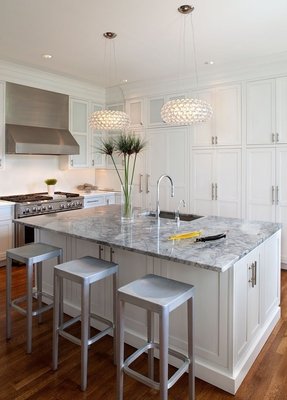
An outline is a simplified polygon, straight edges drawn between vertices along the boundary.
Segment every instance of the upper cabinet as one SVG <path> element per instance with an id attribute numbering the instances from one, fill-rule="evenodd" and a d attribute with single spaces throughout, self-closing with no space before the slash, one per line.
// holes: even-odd
<path id="1" fill-rule="evenodd" d="M 131 123 L 130 124 L 130 128 L 138 130 L 138 129 L 142 129 L 145 124 L 144 111 L 144 100 L 142 99 L 131 99 L 133 100 L 128 100 L 126 103 L 126 111 L 130 118 Z"/>
<path id="2" fill-rule="evenodd" d="M 202 123 L 195 124 L 193 128 L 193 146 L 212 146 L 225 145 L 240 146 L 241 144 L 241 85 L 232 85 L 230 86 L 224 86 L 207 90 L 199 91 L 193 95 L 194 96 L 211 104 L 213 111 L 213 116 L 209 121 Z"/>
<path id="3" fill-rule="evenodd" d="M 70 130 L 80 147 L 80 154 L 70 156 L 70 166 L 74 168 L 82 168 L 89 167 L 89 136 L 88 117 L 89 105 L 88 101 L 83 100 L 79 99 L 70 98 Z"/>
<path id="4" fill-rule="evenodd" d="M 273 144 L 287 144 L 287 116 L 286 112 L 287 102 L 287 78 L 279 78 L 277 79 L 272 79 L 249 82 L 247 85 L 247 96 L 246 100 L 247 112 L 247 144 L 250 145 L 264 144 L 268 145 Z"/>
<path id="5" fill-rule="evenodd" d="M 5 144 L 5 84 L 2 82 L 0 82 L 0 169 L 4 169 L 4 164 Z"/>
<path id="6" fill-rule="evenodd" d="M 98 130 L 92 129 L 91 130 L 91 144 L 90 148 L 91 152 L 91 166 L 97 168 L 104 168 L 105 166 L 105 155 L 101 153 L 99 149 L 100 149 L 104 136 L 104 132 Z M 94 103 L 92 105 L 92 113 L 98 111 L 102 110 L 102 106 Z"/>
<path id="7" fill-rule="evenodd" d="M 162 120 L 161 115 L 161 109 L 163 105 L 167 102 L 171 100 L 174 100 L 187 97 L 184 95 L 177 95 L 175 96 L 163 96 L 150 98 L 148 99 L 147 114 L 147 126 L 150 127 L 157 127 L 166 126 L 165 122 Z"/>

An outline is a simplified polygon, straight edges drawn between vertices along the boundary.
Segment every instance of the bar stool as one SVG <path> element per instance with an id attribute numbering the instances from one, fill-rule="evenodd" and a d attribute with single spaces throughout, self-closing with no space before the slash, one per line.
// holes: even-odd
<path id="1" fill-rule="evenodd" d="M 195 396 L 194 358 L 193 329 L 193 305 L 194 287 L 190 285 L 162 277 L 149 274 L 118 289 L 117 298 L 117 400 L 123 400 L 123 383 L 124 373 L 154 389 L 160 390 L 160 398 L 163 400 L 168 400 L 168 390 L 187 370 L 189 373 L 189 400 L 194 400 Z M 147 310 L 147 340 L 146 344 L 124 360 L 124 307 L 126 302 L 137 306 Z M 188 343 L 188 357 L 174 350 L 168 348 L 169 322 L 169 313 L 178 307 L 187 301 Z M 145 376 L 135 371 L 129 367 L 131 363 L 135 361 L 144 351 L 148 351 L 148 377 Z M 183 362 L 178 370 L 168 380 L 168 353 Z M 154 348 L 159 349 L 160 365 L 160 378 L 158 383 L 154 379 Z M 159 317 L 159 344 L 154 342 L 153 321 L 154 313 L 158 313 Z"/>
<path id="2" fill-rule="evenodd" d="M 42 306 L 42 299 L 44 296 L 52 301 L 54 297 L 42 291 L 42 262 L 50 259 L 57 258 L 58 263 L 62 262 L 62 249 L 57 247 L 42 243 L 33 243 L 20 247 L 7 250 L 6 255 L 7 259 L 6 278 L 6 338 L 11 339 L 11 308 L 13 308 L 26 317 L 27 327 L 27 353 L 31 353 L 32 349 L 32 318 L 35 316 L 39 316 L 39 323 L 41 320 L 41 314 L 53 308 L 53 303 Z M 18 261 L 26 264 L 26 295 L 17 298 L 12 301 L 11 296 L 12 270 L 12 260 Z M 36 274 L 37 290 L 33 291 L 33 267 L 36 263 Z M 37 297 L 38 303 L 37 309 L 33 310 L 33 295 Z M 24 308 L 18 304 L 25 302 L 26 300 L 26 307 Z"/>
<path id="3" fill-rule="evenodd" d="M 114 356 L 116 347 L 115 340 L 115 323 L 90 312 L 90 307 L 91 285 L 96 282 L 113 275 L 113 320 L 116 321 L 116 292 L 118 284 L 118 265 L 114 263 L 88 256 L 84 257 L 55 266 L 54 271 L 54 309 L 53 332 L 53 370 L 58 369 L 58 359 L 59 335 L 67 339 L 76 344 L 81 346 L 81 388 L 84 392 L 87 387 L 88 348 L 88 347 L 97 341 L 107 334 L 114 333 Z M 63 278 L 81 284 L 81 315 L 70 319 L 64 323 L 61 313 L 63 309 Z M 94 318 L 109 327 L 90 338 L 90 318 Z M 78 321 L 81 321 L 81 340 L 64 330 Z"/>

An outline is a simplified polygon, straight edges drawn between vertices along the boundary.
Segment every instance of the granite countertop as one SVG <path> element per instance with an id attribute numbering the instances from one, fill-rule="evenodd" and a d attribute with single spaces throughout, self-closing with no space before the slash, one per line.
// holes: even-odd
<path id="1" fill-rule="evenodd" d="M 120 217 L 120 208 L 117 204 L 100 207 L 69 211 L 60 213 L 36 216 L 19 219 L 13 221 L 21 224 L 25 224 L 33 227 L 65 234 L 82 239 L 93 241 L 97 243 L 148 255 L 212 270 L 222 272 L 228 269 L 238 260 L 248 253 L 273 234 L 281 229 L 281 225 L 276 223 L 244 220 L 211 216 L 205 217 L 189 222 L 181 221 L 179 228 L 174 220 L 160 219 L 160 225 L 154 217 L 140 216 L 136 217 L 134 222 L 122 224 Z M 201 229 L 204 236 L 226 232 L 227 237 L 215 241 L 195 243 L 193 239 L 187 239 L 176 241 L 167 239 L 172 234 L 188 232 Z"/>

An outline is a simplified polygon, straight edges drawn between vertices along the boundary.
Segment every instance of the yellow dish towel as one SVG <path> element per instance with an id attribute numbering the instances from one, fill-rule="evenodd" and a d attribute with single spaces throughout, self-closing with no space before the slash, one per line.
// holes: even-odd
<path id="1" fill-rule="evenodd" d="M 176 240 L 187 239 L 197 237 L 201 235 L 202 233 L 202 231 L 191 231 L 193 232 L 188 232 L 186 233 L 173 235 L 168 238 L 168 240 Z"/>

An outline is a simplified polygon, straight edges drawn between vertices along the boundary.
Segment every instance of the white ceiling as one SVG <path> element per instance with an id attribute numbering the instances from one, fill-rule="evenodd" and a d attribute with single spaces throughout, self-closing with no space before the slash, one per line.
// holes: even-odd
<path id="1" fill-rule="evenodd" d="M 190 24 L 186 24 L 186 70 L 182 71 L 185 59 L 180 51 L 180 32 L 183 28 L 183 16 L 177 12 L 177 7 L 183 4 L 191 4 L 195 6 L 193 18 L 199 75 L 207 70 L 248 63 L 258 57 L 271 59 L 281 53 L 287 53 L 287 0 L 195 0 L 188 2 L 174 0 L 0 0 L 0 59 L 11 61 L 91 82 L 102 86 L 113 83 L 111 77 L 107 72 L 107 61 L 104 61 L 104 48 L 108 41 L 102 37 L 102 32 L 113 31 L 119 34 L 115 40 L 118 82 L 125 78 L 130 82 L 168 78 L 193 72 L 192 63 L 187 56 L 192 54 Z M 45 53 L 53 54 L 52 60 L 45 60 L 40 56 Z M 213 66 L 203 64 L 209 60 L 215 61 Z"/>

